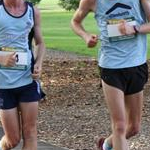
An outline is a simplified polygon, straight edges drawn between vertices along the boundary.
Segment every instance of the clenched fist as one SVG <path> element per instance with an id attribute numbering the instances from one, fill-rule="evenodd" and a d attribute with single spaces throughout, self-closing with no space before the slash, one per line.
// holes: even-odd
<path id="1" fill-rule="evenodd" d="M 12 54 L 8 54 L 6 55 L 0 56 L 0 64 L 6 67 L 13 67 L 15 65 L 16 61 L 16 53 L 14 52 L 10 53 Z"/>

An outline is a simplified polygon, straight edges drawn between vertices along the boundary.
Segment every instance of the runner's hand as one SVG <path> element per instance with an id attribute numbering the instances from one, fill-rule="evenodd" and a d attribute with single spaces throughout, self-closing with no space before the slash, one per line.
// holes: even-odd
<path id="1" fill-rule="evenodd" d="M 135 32 L 134 27 L 130 25 L 124 20 L 123 19 L 120 23 L 119 29 L 122 34 L 125 35 L 131 35 L 135 34 Z"/>
<path id="2" fill-rule="evenodd" d="M 16 54 L 14 51 L 13 53 L 5 55 L 6 56 L 1 56 L 1 60 L 0 61 L 3 66 L 8 67 L 13 67 L 15 65 L 16 61 Z"/>
<path id="3" fill-rule="evenodd" d="M 87 47 L 92 48 L 96 46 L 98 42 L 98 36 L 93 34 L 87 34 L 84 38 L 87 45 Z"/>
<path id="4" fill-rule="evenodd" d="M 34 70 L 32 76 L 34 80 L 38 80 L 39 79 L 41 75 L 41 71 L 42 69 L 41 65 L 39 65 L 35 64 L 34 66 Z"/>

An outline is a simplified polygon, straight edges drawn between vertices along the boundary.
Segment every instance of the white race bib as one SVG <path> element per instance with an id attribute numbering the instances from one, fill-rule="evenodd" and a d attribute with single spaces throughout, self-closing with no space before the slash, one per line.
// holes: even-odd
<path id="1" fill-rule="evenodd" d="M 108 20 L 107 28 L 108 34 L 108 38 L 109 36 L 110 41 L 116 41 L 128 39 L 135 37 L 135 35 L 124 35 L 120 32 L 119 28 L 121 21 L 120 19 L 110 19 L 112 20 Z M 134 18 L 130 18 L 126 19 L 123 19 L 127 21 L 126 22 L 130 25 L 136 25 L 136 21 L 134 20 L 132 19 Z"/>

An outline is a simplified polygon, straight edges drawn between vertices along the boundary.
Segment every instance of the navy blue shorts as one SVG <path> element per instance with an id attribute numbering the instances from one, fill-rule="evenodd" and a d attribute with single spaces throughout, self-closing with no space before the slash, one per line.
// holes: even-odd
<path id="1" fill-rule="evenodd" d="M 6 89 L 0 89 L 0 108 L 3 109 L 11 109 L 19 106 L 19 103 L 24 102 L 36 102 L 43 98 L 43 93 L 41 93 L 41 89 L 39 83 L 35 81 L 32 82 L 32 83 L 25 86 L 19 87 L 20 88 Z"/>
<path id="2" fill-rule="evenodd" d="M 117 88 L 123 91 L 125 95 L 128 95 L 136 93 L 142 91 L 144 86 L 148 79 L 148 68 L 147 63 L 144 64 L 139 66 L 127 68 L 119 69 L 112 69 L 100 68 L 100 72 L 102 80 L 107 84 Z"/>

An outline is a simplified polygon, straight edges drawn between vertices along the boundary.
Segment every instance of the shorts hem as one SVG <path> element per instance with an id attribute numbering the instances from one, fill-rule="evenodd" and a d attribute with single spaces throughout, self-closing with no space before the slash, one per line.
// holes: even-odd
<path id="1" fill-rule="evenodd" d="M 108 82 L 102 78 L 101 78 L 106 84 L 115 88 L 123 92 L 124 94 L 124 90 L 117 86 Z"/>
<path id="2" fill-rule="evenodd" d="M 23 100 L 19 102 L 21 103 L 29 103 L 34 102 L 38 102 L 42 99 L 40 98 L 33 100 Z"/>
<path id="3" fill-rule="evenodd" d="M 12 109 L 17 108 L 17 106 L 13 106 L 8 108 L 7 106 L 7 108 L 3 107 L 0 107 L 1 110 L 8 110 Z"/>

